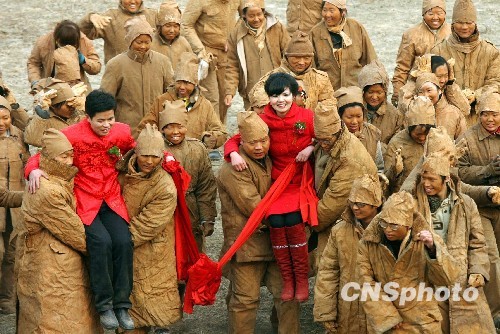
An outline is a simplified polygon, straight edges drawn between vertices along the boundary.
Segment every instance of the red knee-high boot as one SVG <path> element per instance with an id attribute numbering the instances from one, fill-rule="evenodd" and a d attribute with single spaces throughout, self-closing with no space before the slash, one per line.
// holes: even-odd
<path id="1" fill-rule="evenodd" d="M 308 253 L 306 233 L 304 224 L 300 223 L 291 227 L 286 227 L 286 234 L 290 249 L 293 265 L 293 271 L 295 279 L 295 299 L 300 302 L 304 302 L 308 300 L 309 295 L 308 274 L 309 267 L 308 260 Z"/>
<path id="2" fill-rule="evenodd" d="M 294 299 L 295 292 L 294 290 L 295 284 L 294 277 L 292 269 L 292 260 L 286 235 L 286 231 L 284 227 L 282 228 L 274 228 L 270 227 L 270 234 L 274 255 L 282 277 L 282 288 L 281 299 L 284 301 L 289 301 Z"/>

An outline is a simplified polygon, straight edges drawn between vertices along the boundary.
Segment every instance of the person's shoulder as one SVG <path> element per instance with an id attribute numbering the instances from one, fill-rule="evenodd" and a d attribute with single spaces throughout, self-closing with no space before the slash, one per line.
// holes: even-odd
<path id="1" fill-rule="evenodd" d="M 208 151 L 204 144 L 198 139 L 190 137 L 186 137 L 185 140 L 188 146 L 192 149 L 204 154 L 206 153 L 208 156 Z"/>
<path id="2" fill-rule="evenodd" d="M 483 45 L 488 49 L 498 54 L 499 52 L 499 50 L 496 45 L 492 42 L 486 39 L 482 39 Z"/>
<path id="3" fill-rule="evenodd" d="M 326 78 L 329 80 L 328 74 L 324 71 L 314 68 L 312 68 L 311 73 L 313 73 L 318 76 Z"/>

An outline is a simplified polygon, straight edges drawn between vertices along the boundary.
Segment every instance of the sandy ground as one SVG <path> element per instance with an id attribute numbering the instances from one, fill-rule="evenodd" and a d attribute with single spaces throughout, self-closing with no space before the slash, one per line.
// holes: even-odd
<path id="1" fill-rule="evenodd" d="M 4 1 L 0 15 L 0 67 L 4 79 L 13 90 L 22 106 L 30 108 L 32 101 L 28 93 L 29 87 L 26 71 L 26 62 L 36 38 L 52 30 L 57 22 L 63 19 L 69 19 L 77 21 L 88 12 L 100 12 L 117 5 L 118 0 L 83 1 L 69 0 L 65 1 L 59 0 L 44 1 L 26 0 Z M 421 20 L 421 0 L 356 0 L 348 2 L 348 14 L 362 23 L 367 29 L 379 57 L 385 65 L 391 77 L 401 36 L 404 31 Z M 227 292 L 227 281 L 223 281 L 215 305 L 208 307 L 197 307 L 193 315 L 185 315 L 184 320 L 172 328 L 172 333 L 224 333 L 227 328 L 227 319 L 224 298 Z M 481 36 L 500 46 L 500 35 L 494 32 L 494 27 L 498 25 L 500 17 L 500 2 L 496 0 L 476 0 Z M 264 287 L 261 291 L 261 305 L 257 319 L 256 333 L 272 333 L 269 317 L 272 301 Z M 321 327 L 312 321 L 312 297 L 308 302 L 303 304 L 301 315 L 302 331 L 306 333 L 323 333 Z M 214 235 L 207 239 L 208 255 L 217 259 L 223 238 L 219 220 L 218 227 Z M 267 0 L 267 10 L 276 15 L 285 22 L 286 0 Z M 15 334 L 15 320 L 13 316 L 0 316 L 0 334 Z M 235 113 L 242 107 L 241 98 L 236 98 L 228 115 L 228 131 L 233 132 L 236 127 Z M 101 75 L 89 77 L 94 88 L 99 86 Z M 146 4 L 151 8 L 155 8 L 162 2 L 158 0 L 147 0 Z M 447 17 L 450 22 L 454 2 L 448 0 L 447 5 L 449 9 Z M 95 44 L 102 58 L 102 41 L 96 41 Z M 188 0 L 179 0 L 180 5 L 183 9 Z M 218 171 L 218 165 L 214 163 L 214 172 Z M 311 288 L 315 281 L 311 280 Z"/>

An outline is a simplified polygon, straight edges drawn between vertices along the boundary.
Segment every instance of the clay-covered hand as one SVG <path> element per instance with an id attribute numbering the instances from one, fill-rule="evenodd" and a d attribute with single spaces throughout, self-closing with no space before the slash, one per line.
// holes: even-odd
<path id="1" fill-rule="evenodd" d="M 393 106 L 397 108 L 398 106 L 398 96 L 397 96 L 393 94 L 391 98 L 391 102 L 393 105 Z"/>
<path id="2" fill-rule="evenodd" d="M 485 285 L 485 281 L 483 276 L 480 274 L 470 274 L 469 277 L 468 281 L 468 285 L 475 288 L 482 287 Z"/>
<path id="3" fill-rule="evenodd" d="M 333 334 L 337 333 L 337 329 L 338 325 L 335 321 L 323 321 L 322 324 L 328 334 Z"/>
<path id="4" fill-rule="evenodd" d="M 395 171 L 397 175 L 401 174 L 404 168 L 404 165 L 402 156 L 401 152 L 402 148 L 398 148 L 395 153 Z"/>
<path id="5" fill-rule="evenodd" d="M 71 87 L 75 96 L 84 96 L 87 91 L 87 87 L 85 83 L 83 82 L 81 82 Z"/>
<path id="6" fill-rule="evenodd" d="M 217 145 L 217 140 L 216 136 L 208 134 L 207 134 L 203 136 L 202 141 L 208 149 L 215 149 Z"/>
<path id="7" fill-rule="evenodd" d="M 492 160 L 488 166 L 489 172 L 491 175 L 492 176 L 500 176 L 500 159 L 498 155 L 497 157 Z"/>
<path id="8" fill-rule="evenodd" d="M 493 186 L 489 188 L 487 193 L 493 204 L 500 205 L 500 187 L 496 186 Z"/>
<path id="9" fill-rule="evenodd" d="M 454 83 L 455 82 L 454 67 L 455 63 L 455 59 L 453 58 L 451 58 L 447 61 L 448 65 L 448 70 L 449 68 L 448 75 L 448 80 L 447 84 L 450 85 Z"/>
<path id="10" fill-rule="evenodd" d="M 112 19 L 112 17 L 100 15 L 101 14 L 91 14 L 90 16 L 90 20 L 94 27 L 99 30 L 104 28 L 109 24 Z"/>
<path id="11" fill-rule="evenodd" d="M 472 90 L 468 88 L 467 88 L 462 91 L 468 100 L 470 105 L 471 104 L 476 100 L 475 92 Z"/>

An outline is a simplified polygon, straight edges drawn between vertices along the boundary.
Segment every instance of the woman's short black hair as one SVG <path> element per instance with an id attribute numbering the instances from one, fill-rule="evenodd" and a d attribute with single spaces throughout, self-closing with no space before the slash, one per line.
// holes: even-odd
<path id="1" fill-rule="evenodd" d="M 71 45 L 78 49 L 80 45 L 80 31 L 79 26 L 75 23 L 69 20 L 64 20 L 59 22 L 56 27 L 54 31 L 54 38 L 56 42 L 60 46 Z"/>
<path id="2" fill-rule="evenodd" d="M 351 107 L 358 106 L 362 108 L 363 114 L 365 113 L 365 108 L 363 104 L 358 102 L 354 102 L 341 106 L 338 110 L 339 117 L 343 117 L 342 116 L 346 109 Z"/>
<path id="3" fill-rule="evenodd" d="M 421 124 L 417 125 L 413 125 L 408 127 L 409 134 L 410 133 L 418 127 L 422 127 L 425 128 L 425 132 L 427 133 L 429 132 L 431 128 L 435 128 L 435 125 L 424 124 Z"/>
<path id="4" fill-rule="evenodd" d="M 446 59 L 442 57 L 437 55 L 433 55 L 432 57 L 431 55 L 431 70 L 434 74 L 438 67 L 445 65 L 447 67 L 448 71 L 450 70 L 449 65 L 446 60 Z"/>
<path id="5" fill-rule="evenodd" d="M 92 91 L 86 98 L 85 107 L 86 114 L 92 119 L 97 113 L 103 112 L 111 110 L 116 110 L 116 101 L 114 97 L 110 94 L 101 89 L 97 89 Z"/>
<path id="6" fill-rule="evenodd" d="M 297 96 L 299 87 L 297 81 L 290 75 L 286 73 L 274 73 L 269 76 L 265 83 L 265 91 L 268 96 L 279 95 L 284 92 L 287 87 L 289 89 L 293 96 Z"/>

